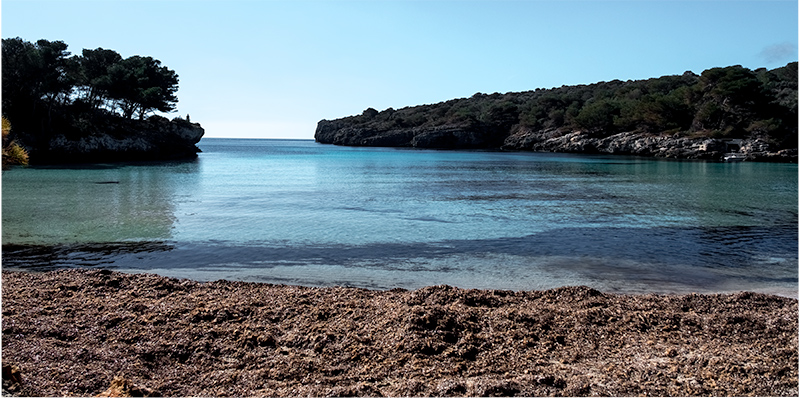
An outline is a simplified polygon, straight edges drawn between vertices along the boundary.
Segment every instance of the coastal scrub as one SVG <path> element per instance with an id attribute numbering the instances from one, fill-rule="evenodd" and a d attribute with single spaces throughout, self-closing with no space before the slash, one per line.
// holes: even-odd
<path id="1" fill-rule="evenodd" d="M 27 165 L 29 160 L 29 156 L 26 150 L 14 141 L 9 139 L 9 137 L 11 130 L 11 124 L 3 115 L 2 120 L 2 163 L 3 167 L 14 165 Z"/>

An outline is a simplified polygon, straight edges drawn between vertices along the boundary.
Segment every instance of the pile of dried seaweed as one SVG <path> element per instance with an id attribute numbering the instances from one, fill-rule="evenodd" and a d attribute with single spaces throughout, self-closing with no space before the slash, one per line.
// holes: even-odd
<path id="1" fill-rule="evenodd" d="M 373 291 L 350 288 L 316 288 L 219 281 L 204 283 L 146 275 L 133 275 L 102 271 L 68 270 L 38 274 L 3 272 L 2 335 L 4 386 L 13 394 L 54 396 L 61 395 L 270 396 L 377 396 L 618 395 L 725 395 L 798 396 L 798 308 L 796 299 L 750 293 L 728 295 L 634 296 L 606 294 L 582 286 L 523 292 L 461 289 L 440 285 L 416 290 Z"/>

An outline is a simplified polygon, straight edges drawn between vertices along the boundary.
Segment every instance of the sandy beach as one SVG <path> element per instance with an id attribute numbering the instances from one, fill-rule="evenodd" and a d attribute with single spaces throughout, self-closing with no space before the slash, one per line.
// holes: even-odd
<path id="1" fill-rule="evenodd" d="M 170 396 L 647 396 L 798 396 L 798 299 L 751 293 L 708 295 L 612 295 L 584 287 L 567 287 L 545 291 L 468 290 L 438 285 L 417 290 L 375 291 L 343 287 L 317 288 L 222 281 L 203 283 L 144 274 L 133 275 L 101 270 L 68 270 L 43 273 L 2 272 L 2 356 L 4 393 L 27 396 L 163 395 Z"/>

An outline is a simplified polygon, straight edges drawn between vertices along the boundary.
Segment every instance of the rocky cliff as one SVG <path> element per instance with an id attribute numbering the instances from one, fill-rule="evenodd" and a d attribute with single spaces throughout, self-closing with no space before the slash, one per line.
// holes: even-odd
<path id="1" fill-rule="evenodd" d="M 424 148 L 475 149 L 499 147 L 503 143 L 496 135 L 492 135 L 481 129 L 466 125 L 451 125 L 427 127 L 395 128 L 384 130 L 374 128 L 355 126 L 350 126 L 332 121 L 323 120 L 319 122 L 314 138 L 321 143 L 340 145 L 357 146 L 411 147 Z"/>
<path id="2" fill-rule="evenodd" d="M 665 158 L 688 159 L 721 160 L 726 153 L 735 152 L 742 154 L 750 161 L 791 162 L 796 163 L 798 159 L 798 149 L 779 149 L 767 139 L 756 137 L 744 139 L 725 139 L 705 137 L 689 137 L 678 134 L 668 135 L 656 135 L 638 132 L 626 132 L 609 135 L 579 131 L 565 131 L 556 129 L 534 130 L 518 126 L 508 134 L 499 137 L 479 128 L 458 125 L 431 127 L 400 128 L 381 130 L 340 125 L 335 121 L 322 120 L 318 125 L 315 138 L 319 143 L 353 146 L 409 147 L 439 149 L 486 149 L 601 154 L 629 155 Z"/>
<path id="3" fill-rule="evenodd" d="M 31 162 L 36 164 L 57 163 L 82 163 L 116 161 L 165 160 L 194 158 L 199 150 L 196 145 L 205 133 L 201 125 L 178 118 L 171 121 L 162 117 L 154 116 L 144 120 L 133 120 L 116 117 L 93 118 L 90 122 L 62 124 L 55 128 L 44 129 L 47 134 L 18 134 L 17 139 L 30 153 Z"/>
<path id="4" fill-rule="evenodd" d="M 722 139 L 706 137 L 686 137 L 679 134 L 669 135 L 656 135 L 633 132 L 627 132 L 604 136 L 595 136 L 589 133 L 578 131 L 564 133 L 556 131 L 536 131 L 520 128 L 505 139 L 502 149 L 581 153 L 598 153 L 666 158 L 721 160 L 726 153 L 738 153 L 745 156 L 748 161 L 797 162 L 797 149 L 779 149 L 765 139 L 758 137 L 743 139 Z"/>

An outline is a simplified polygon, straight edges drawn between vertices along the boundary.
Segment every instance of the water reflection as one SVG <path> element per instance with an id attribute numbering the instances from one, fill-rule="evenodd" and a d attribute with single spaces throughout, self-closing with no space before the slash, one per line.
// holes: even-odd
<path id="1" fill-rule="evenodd" d="M 183 162 L 134 163 L 111 166 L 99 165 L 59 167 L 39 167 L 19 168 L 3 171 L 2 213 L 3 221 L 3 244 L 35 244 L 92 243 L 170 239 L 176 218 L 175 214 L 176 202 L 183 191 L 190 190 L 197 182 L 197 161 Z"/>
<path id="2" fill-rule="evenodd" d="M 175 247 L 169 243 L 140 241 L 142 242 L 119 242 L 59 245 L 52 246 L 44 245 L 26 245 L 4 244 L 2 256 L 4 269 L 17 269 L 39 271 L 47 271 L 66 268 L 89 266 L 90 267 L 112 265 L 126 256 L 132 255 L 139 260 L 146 254 L 171 251 Z"/>
<path id="3" fill-rule="evenodd" d="M 232 279 L 319 285 L 341 284 L 375 288 L 412 287 L 444 283 L 463 287 L 537 289 L 584 283 L 608 291 L 720 291 L 742 289 L 797 288 L 797 165 L 654 161 L 637 158 L 467 151 L 431 151 L 319 146 L 313 142 L 256 140 L 213 140 L 202 143 L 203 152 L 196 162 L 83 167 L 14 169 L 3 173 L 3 266 L 100 266 L 130 272 L 152 272 L 195 279 Z"/>
<path id="4" fill-rule="evenodd" d="M 445 283 L 467 288 L 493 288 L 519 290 L 544 289 L 567 285 L 585 284 L 602 290 L 630 293 L 655 292 L 708 292 L 734 290 L 762 290 L 786 295 L 797 287 L 797 230 L 791 225 L 779 227 L 653 228 L 564 228 L 523 237 L 432 242 L 382 243 L 359 245 L 287 245 L 282 242 L 211 242 L 191 243 L 171 242 L 62 245 L 53 247 L 21 246 L 3 248 L 4 267 L 42 270 L 57 267 L 97 266 L 131 272 L 152 272 L 190 279 L 228 279 L 324 286 L 334 284 L 383 289 L 398 287 L 414 289 L 434 283 Z"/>

